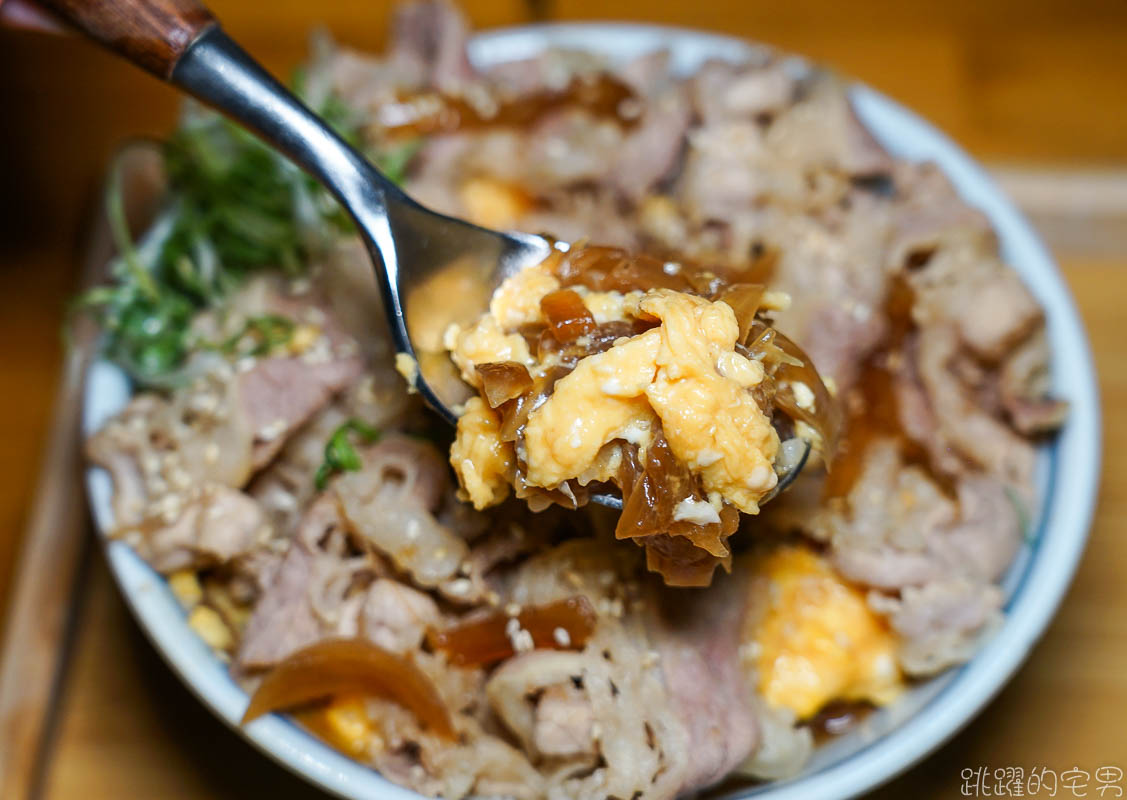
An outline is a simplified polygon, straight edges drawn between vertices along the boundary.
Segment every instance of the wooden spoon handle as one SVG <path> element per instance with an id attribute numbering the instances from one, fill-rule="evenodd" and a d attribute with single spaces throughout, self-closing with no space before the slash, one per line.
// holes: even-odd
<path id="1" fill-rule="evenodd" d="M 194 0 L 38 0 L 39 4 L 60 18 L 135 64 L 162 79 L 168 80 L 179 59 L 197 37 L 216 22 L 208 9 Z"/>

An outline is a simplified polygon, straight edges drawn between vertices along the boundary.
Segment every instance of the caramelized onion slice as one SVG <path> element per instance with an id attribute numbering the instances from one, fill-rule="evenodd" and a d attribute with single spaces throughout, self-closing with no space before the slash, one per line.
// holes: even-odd
<path id="1" fill-rule="evenodd" d="M 572 289 L 562 289 L 547 294 L 540 301 L 541 311 L 548 322 L 550 332 L 560 343 L 570 343 L 583 336 L 591 335 L 598 328 L 595 318 L 587 308 L 579 294 Z"/>
<path id="2" fill-rule="evenodd" d="M 647 253 L 637 253 L 618 248 L 602 246 L 575 246 L 549 268 L 563 286 L 583 285 L 594 291 L 613 291 L 626 292 L 665 288 L 716 299 L 727 287 L 742 283 L 766 283 L 772 271 L 772 264 L 757 257 L 751 264 L 732 265 L 721 262 L 704 264 L 677 256 L 664 260 Z"/>
<path id="3" fill-rule="evenodd" d="M 523 430 L 531 411 L 543 404 L 551 394 L 557 381 L 571 371 L 570 367 L 556 366 L 547 370 L 536 378 L 529 389 L 515 398 L 506 402 L 500 406 L 501 418 L 501 427 L 499 433 L 501 440 L 507 442 L 514 442 Z"/>
<path id="4" fill-rule="evenodd" d="M 292 654 L 267 674 L 251 698 L 240 724 L 245 724 L 268 713 L 292 708 L 334 696 L 359 693 L 380 696 L 400 703 L 413 712 L 422 723 L 440 736 L 450 739 L 454 738 L 454 730 L 449 711 L 429 678 L 408 658 L 384 649 L 365 639 L 352 638 L 323 640 Z"/>
<path id="5" fill-rule="evenodd" d="M 476 365 L 475 369 L 482 381 L 482 391 L 489 406 L 495 409 L 504 403 L 518 397 L 532 388 L 534 382 L 524 364 L 508 361 L 506 362 L 492 362 Z"/>
<path id="6" fill-rule="evenodd" d="M 646 562 L 648 571 L 662 575 L 665 584 L 669 586 L 684 587 L 706 587 L 710 585 L 716 567 L 721 566 L 730 574 L 732 558 L 730 554 L 723 558 L 717 558 L 697 547 L 684 537 L 660 534 L 646 540 Z"/>
<path id="7" fill-rule="evenodd" d="M 531 635 L 533 646 L 538 649 L 582 649 L 593 632 L 597 621 L 596 613 L 586 596 L 578 595 L 545 605 L 524 607 L 515 617 L 499 612 L 480 619 L 466 621 L 442 631 L 428 631 L 428 641 L 432 648 L 448 653 L 452 663 L 459 665 L 478 665 L 495 663 L 511 657 L 516 653 L 510 633 L 513 619 L 518 622 L 520 628 Z M 556 633 L 557 628 L 566 631 L 566 637 Z"/>
<path id="8" fill-rule="evenodd" d="M 661 574 L 667 586 L 708 586 L 716 565 L 730 565 L 731 557 L 728 539 L 739 527 L 739 511 L 725 503 L 716 522 L 702 524 L 674 518 L 677 505 L 687 499 L 706 502 L 698 480 L 685 465 L 677 460 L 659 426 L 643 460 L 639 458 L 637 448 L 624 449 L 618 481 L 623 492 L 623 510 L 615 529 L 616 539 L 630 538 L 646 549 L 647 569 Z"/>
<path id="9" fill-rule="evenodd" d="M 739 342 L 745 341 L 753 324 L 766 290 L 763 285 L 742 283 L 732 285 L 721 291 L 716 299 L 732 307 L 739 327 Z"/>
<path id="10" fill-rule="evenodd" d="M 555 266 L 554 271 L 556 276 L 564 286 L 582 285 L 594 291 L 611 291 L 626 292 L 662 288 L 673 289 L 679 291 L 692 291 L 692 285 L 680 269 L 675 272 L 664 268 L 664 262 L 649 255 L 631 253 L 623 249 L 603 246 L 588 246 L 571 249 Z"/>
<path id="11" fill-rule="evenodd" d="M 562 344 L 549 329 L 544 328 L 535 342 L 537 357 L 540 361 L 554 361 L 559 364 L 572 368 L 582 359 L 609 350 L 619 339 L 633 337 L 657 326 L 658 322 L 654 320 L 633 319 L 611 321 L 597 325 L 592 332 L 583 339 L 581 345 L 578 340 Z"/>
<path id="12" fill-rule="evenodd" d="M 616 539 L 632 538 L 648 546 L 650 537 L 666 534 L 684 539 L 689 544 L 714 557 L 721 558 L 731 555 L 726 540 L 738 527 L 739 514 L 735 508 L 725 504 L 719 522 L 703 524 L 674 519 L 677 505 L 687 499 L 705 502 L 699 479 L 693 476 L 689 468 L 675 457 L 662 431 L 658 426 L 643 463 L 639 462 L 636 449 L 631 448 L 625 452 L 619 477 L 623 494 L 623 510 L 615 529 Z"/>
<path id="13" fill-rule="evenodd" d="M 841 426 L 841 413 L 837 402 L 830 394 L 809 356 L 798 345 L 776 329 L 770 328 L 759 320 L 754 320 L 749 331 L 747 349 L 750 357 L 763 361 L 775 382 L 774 405 L 793 419 L 808 424 L 817 431 L 822 440 L 823 453 L 826 463 L 830 463 L 836 452 Z M 813 408 L 799 402 L 792 387 L 796 384 L 805 384 L 813 394 Z"/>

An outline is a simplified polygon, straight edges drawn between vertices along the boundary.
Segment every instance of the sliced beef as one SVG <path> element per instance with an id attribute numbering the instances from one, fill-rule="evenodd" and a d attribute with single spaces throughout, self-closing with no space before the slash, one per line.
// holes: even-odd
<path id="1" fill-rule="evenodd" d="M 773 216 L 763 229 L 762 240 L 779 253 L 771 281 L 772 288 L 787 292 L 793 300 L 789 308 L 775 314 L 775 325 L 802 346 L 823 376 L 834 380 L 840 398 L 854 385 L 864 360 L 883 342 L 889 326 L 884 310 L 890 275 L 883 265 L 889 230 L 888 212 L 878 199 L 864 193 L 851 192 L 849 208 L 820 220 L 807 217 Z"/>
<path id="2" fill-rule="evenodd" d="M 746 610 L 746 592 L 738 576 L 719 576 L 708 590 L 684 590 L 666 593 L 659 615 L 652 622 L 651 633 L 660 657 L 661 671 L 673 711 L 687 734 L 684 770 L 679 791 L 685 793 L 702 789 L 719 781 L 752 753 L 759 740 L 756 718 L 751 703 L 751 689 L 739 657 L 740 630 Z"/>
<path id="3" fill-rule="evenodd" d="M 455 6 L 442 0 L 416 0 L 400 6 L 395 13 L 390 60 L 396 67 L 411 75 L 417 75 L 422 83 L 444 91 L 455 91 L 462 88 L 477 76 L 469 61 L 466 48 L 469 31 L 465 18 Z"/>
<path id="4" fill-rule="evenodd" d="M 435 445 L 422 439 L 400 434 L 383 435 L 377 443 L 360 451 L 363 467 L 354 477 L 369 475 L 384 482 L 393 488 L 401 501 L 430 512 L 438 511 L 450 488 L 450 476 L 446 461 Z"/>
<path id="5" fill-rule="evenodd" d="M 183 506 L 184 493 L 207 482 L 238 488 L 251 474 L 252 433 L 243 414 L 229 412 L 234 398 L 229 368 L 220 362 L 189 385 L 168 396 L 142 392 L 88 440 L 86 448 L 90 461 L 109 470 L 114 483 L 114 528 L 120 530 L 138 524 L 146 518 L 161 516 L 168 506 Z"/>
<path id="6" fill-rule="evenodd" d="M 883 440 L 869 446 L 861 474 L 846 499 L 846 508 L 826 513 L 821 519 L 822 532 L 820 537 L 831 542 L 831 558 L 836 568 L 848 578 L 871 586 L 889 589 L 925 583 L 942 575 L 945 567 L 929 553 L 929 543 L 956 519 L 957 507 L 917 468 L 905 468 L 895 441 Z"/>
<path id="7" fill-rule="evenodd" d="M 364 467 L 360 472 L 345 474 L 313 501 L 300 522 L 286 554 L 248 624 L 237 661 L 244 670 L 268 667 L 295 650 L 329 635 L 366 635 L 390 649 L 406 649 L 417 645 L 426 626 L 436 618 L 437 608 L 429 596 L 386 578 L 382 561 L 366 552 L 369 542 L 358 535 L 333 487 L 350 480 L 361 495 L 367 487 L 383 487 L 382 517 L 385 521 L 426 519 L 438 507 L 449 485 L 445 465 L 431 445 L 402 435 L 391 435 L 360 451 Z M 427 535 L 405 529 L 389 529 L 401 547 L 424 551 Z M 455 545 L 466 548 L 460 538 L 447 541 L 456 560 Z M 381 522 L 373 517 L 371 524 L 378 527 Z M 426 551 L 416 554 L 425 560 Z"/>
<path id="8" fill-rule="evenodd" d="M 795 193 L 799 188 L 791 185 L 786 174 L 781 176 L 782 184 L 772 181 L 772 174 L 762 166 L 770 157 L 761 129 L 752 120 L 720 120 L 710 125 L 693 129 L 689 134 L 685 168 L 677 184 L 678 198 L 696 223 L 720 223 L 750 212 L 761 199 L 775 193 Z"/>
<path id="9" fill-rule="evenodd" d="M 1022 491 L 1031 491 L 1035 452 L 1032 444 L 982 408 L 972 393 L 952 370 L 952 365 L 960 354 L 959 336 L 954 327 L 948 324 L 928 326 L 922 329 L 918 338 L 916 368 L 936 423 L 935 437 L 971 464 L 986 470 L 992 475 Z"/>
<path id="10" fill-rule="evenodd" d="M 514 656 L 503 663 L 491 676 L 486 686 L 486 693 L 494 712 L 521 743 L 527 752 L 543 756 L 595 756 L 598 738 L 593 735 L 594 715 L 590 697 L 582 687 L 584 675 L 588 668 L 586 655 L 580 653 L 537 650 Z"/>
<path id="11" fill-rule="evenodd" d="M 240 364 L 235 380 L 234 390 L 247 428 L 254 432 L 252 463 L 255 470 L 270 462 L 289 437 L 344 388 L 357 380 L 364 371 L 364 360 L 360 355 L 356 338 L 346 331 L 329 312 L 327 300 L 309 290 L 303 294 L 293 294 L 277 282 L 268 279 L 250 283 L 232 302 L 232 309 L 248 318 L 263 314 L 277 315 L 298 324 L 309 324 L 317 336 L 301 353 L 293 355 L 274 355 L 254 360 L 245 366 Z"/>
<path id="12" fill-rule="evenodd" d="M 809 166 L 834 169 L 852 177 L 891 175 L 894 161 L 858 118 L 849 96 L 848 88 L 837 78 L 827 73 L 814 72 L 803 79 L 798 89 L 799 100 L 774 119 L 768 130 L 769 141 L 778 152 L 794 154 Z"/>
<path id="13" fill-rule="evenodd" d="M 944 173 L 934 163 L 897 164 L 895 170 L 893 207 L 895 216 L 894 231 L 889 253 L 890 264 L 894 269 L 919 268 L 940 247 L 950 242 L 970 242 L 985 248 L 995 246 L 994 232 L 987 217 L 983 213 L 964 202 Z"/>
<path id="14" fill-rule="evenodd" d="M 349 358 L 318 363 L 308 363 L 299 358 L 270 358 L 262 361 L 238 376 L 238 394 L 248 429 L 254 431 L 252 466 L 257 469 L 269 463 L 285 443 L 288 437 L 300 427 L 338 392 L 358 378 L 362 371 L 360 359 Z"/>
<path id="15" fill-rule="evenodd" d="M 590 701 L 582 690 L 576 687 L 573 682 L 569 681 L 548 686 L 541 695 L 537 704 L 532 739 L 537 751 L 547 757 L 567 758 L 595 755 L 595 741 L 592 735 L 594 716 Z"/>
<path id="16" fill-rule="evenodd" d="M 960 578 L 947 578 L 929 583 L 921 587 L 906 587 L 897 598 L 870 592 L 869 601 L 874 610 L 887 616 L 892 627 L 902 639 L 899 659 L 902 667 L 910 675 L 922 677 L 932 675 L 952 665 L 969 660 L 984 636 L 1001 624 L 1002 592 L 996 585 Z"/>
<path id="17" fill-rule="evenodd" d="M 469 549 L 467 542 L 435 517 L 439 500 L 448 496 L 449 470 L 438 451 L 429 443 L 404 436 L 390 436 L 361 453 L 363 467 L 358 471 L 341 474 L 329 490 L 339 505 L 347 530 L 366 548 L 372 549 L 391 562 L 417 586 L 432 589 L 455 580 L 464 572 Z"/>
<path id="18" fill-rule="evenodd" d="M 122 534 L 141 557 L 157 570 L 166 573 L 188 568 L 201 569 L 230 563 L 253 552 L 269 534 L 265 516 L 256 502 L 241 491 L 217 484 L 203 484 L 178 495 L 155 516 L 147 518 Z"/>
<path id="19" fill-rule="evenodd" d="M 537 753 L 537 731 L 544 746 L 568 751 L 579 764 L 591 755 L 592 747 L 582 734 L 591 710 L 590 738 L 603 766 L 595 773 L 561 774 L 558 797 L 594 798 L 643 796 L 665 800 L 711 785 L 748 757 L 758 742 L 756 712 L 752 705 L 752 689 L 738 659 L 740 631 L 749 596 L 744 582 L 735 576 L 717 581 L 709 590 L 666 590 L 654 584 L 646 591 L 635 582 L 641 554 L 598 539 L 578 539 L 536 556 L 518 567 L 502 598 L 510 602 L 542 604 L 577 594 L 585 595 L 599 614 L 598 623 L 584 651 L 577 653 L 538 651 L 517 655 L 499 667 L 489 682 L 491 705 L 531 753 Z"/>
<path id="20" fill-rule="evenodd" d="M 379 578 L 369 587 L 363 607 L 362 626 L 363 635 L 384 648 L 396 652 L 407 652 L 416 650 L 422 642 L 428 628 L 436 627 L 442 619 L 437 605 L 431 596 L 388 578 Z"/>
<path id="21" fill-rule="evenodd" d="M 1058 429 L 1067 415 L 1068 404 L 1050 396 L 1050 354 L 1046 335 L 1043 327 L 1029 337 L 1010 354 L 1002 365 L 998 385 L 1000 403 L 1014 428 L 1020 433 L 1027 436 L 1041 435 Z"/>
<path id="22" fill-rule="evenodd" d="M 110 473 L 113 484 L 112 510 L 116 526 L 128 525 L 145 517 L 150 493 L 141 460 L 146 443 L 142 437 L 137 436 L 137 427 L 143 427 L 153 407 L 162 401 L 156 395 L 142 394 L 134 397 L 125 408 L 87 441 L 85 448 L 87 458 Z"/>
<path id="23" fill-rule="evenodd" d="M 608 120 L 597 120 L 588 111 L 577 108 L 562 108 L 545 114 L 529 131 L 522 154 L 523 184 L 532 188 L 540 194 L 553 190 L 583 184 L 599 184 L 616 166 L 619 153 L 625 141 L 624 133 L 616 122 Z"/>
<path id="24" fill-rule="evenodd" d="M 988 583 L 996 580 L 1011 562 L 1020 544 L 1020 518 L 1004 484 L 986 475 L 969 475 L 958 480 L 957 501 L 950 500 L 920 468 L 905 465 L 894 440 L 880 440 L 869 447 L 861 475 L 851 490 L 844 509 L 827 512 L 819 517 L 819 538 L 830 540 L 832 562 L 849 579 L 880 589 L 893 590 L 922 585 L 951 576 L 962 576 L 974 581 Z"/>
<path id="25" fill-rule="evenodd" d="M 982 253 L 972 244 L 960 243 L 945 247 L 932 256 L 923 267 L 910 274 L 909 280 L 918 297 L 912 314 L 922 323 L 949 321 L 955 324 L 962 344 L 982 359 L 997 361 L 1029 334 L 1042 319 L 1041 308 L 1014 271 L 1005 266 L 996 256 Z"/>
<path id="26" fill-rule="evenodd" d="M 928 675 L 969 656 L 978 640 L 997 619 L 1003 595 L 994 583 L 1013 560 L 1021 541 L 1020 520 L 1006 486 L 994 477 L 974 474 L 959 479 L 956 502 L 945 496 L 918 467 L 905 467 L 894 441 L 881 440 L 869 447 L 863 472 L 849 494 L 845 509 L 827 512 L 820 516 L 821 538 L 829 538 L 832 563 L 846 578 L 874 588 L 869 597 L 871 607 L 889 617 L 890 623 L 902 638 L 899 657 L 906 671 L 914 675 Z"/>
<path id="27" fill-rule="evenodd" d="M 695 109 L 705 125 L 734 118 L 766 120 L 787 108 L 795 98 L 799 82 L 781 61 L 757 60 L 740 65 L 720 60 L 709 60 L 688 81 Z"/>
<path id="28" fill-rule="evenodd" d="M 311 591 L 319 560 L 323 556 L 320 547 L 322 541 L 341 525 L 334 501 L 323 497 L 312 505 L 306 514 L 284 558 L 258 603 L 245 631 L 235 660 L 240 669 L 246 671 L 271 667 L 292 653 L 315 642 L 323 636 L 322 627 L 314 610 Z"/>
<path id="29" fill-rule="evenodd" d="M 608 245 L 630 249 L 639 247 L 638 232 L 633 224 L 622 214 L 618 204 L 617 192 L 600 187 L 564 191 L 554 190 L 545 195 L 545 208 L 533 210 L 520 219 L 519 229 L 533 233 L 549 233 L 563 241 L 574 242 L 587 239 Z"/>
<path id="30" fill-rule="evenodd" d="M 1002 483 L 991 476 L 970 475 L 961 479 L 957 488 L 959 515 L 958 521 L 946 529 L 930 543 L 935 553 L 948 567 L 946 574 L 963 574 L 983 582 L 997 581 L 1011 563 L 1021 543 L 1021 519 L 1015 504 L 1016 500 Z"/>
<path id="31" fill-rule="evenodd" d="M 956 325 L 964 346 L 981 358 L 997 362 L 1041 321 L 1041 308 L 1016 273 L 998 258 L 996 238 L 986 216 L 963 201 L 944 174 L 932 164 L 900 166 L 897 171 L 894 209 L 894 234 L 888 262 L 893 269 L 907 269 L 909 282 L 916 294 L 915 318 L 922 323 L 950 322 Z"/>
<path id="32" fill-rule="evenodd" d="M 899 423 L 906 435 L 926 450 L 929 456 L 932 469 L 943 475 L 956 476 L 965 468 L 965 462 L 940 433 L 939 424 L 927 393 L 918 373 L 918 335 L 908 337 L 894 371 L 893 389 Z"/>
<path id="33" fill-rule="evenodd" d="M 610 182 L 627 198 L 637 204 L 651 190 L 672 174 L 679 163 L 692 117 L 692 109 L 688 91 L 683 84 L 672 80 L 669 70 L 669 55 L 667 51 L 656 51 L 639 57 L 625 66 L 621 74 L 645 105 L 641 118 L 622 143 L 610 176 Z"/>

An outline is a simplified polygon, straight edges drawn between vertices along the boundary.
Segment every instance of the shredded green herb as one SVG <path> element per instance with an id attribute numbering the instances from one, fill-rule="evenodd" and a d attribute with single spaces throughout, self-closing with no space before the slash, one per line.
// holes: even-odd
<path id="1" fill-rule="evenodd" d="M 294 321 L 286 317 L 274 314 L 267 314 L 247 319 L 242 328 L 219 345 L 218 349 L 229 356 L 238 357 L 254 357 L 268 354 L 275 348 L 289 343 L 296 327 Z"/>
<path id="2" fill-rule="evenodd" d="M 190 322 L 198 311 L 217 302 L 259 269 L 280 269 L 289 274 L 300 274 L 309 262 L 352 228 L 347 215 L 315 181 L 239 126 L 214 113 L 190 105 L 179 127 L 161 147 L 169 185 L 164 212 L 140 244 L 132 241 L 123 208 L 120 170 L 113 168 L 107 186 L 107 211 L 119 255 L 112 267 L 113 285 L 97 287 L 76 299 L 72 310 L 92 313 L 105 331 L 105 355 L 125 368 L 138 383 L 151 386 L 175 385 L 178 371 L 194 348 L 207 345 L 191 336 Z M 406 142 L 369 155 L 393 181 L 401 182 L 418 142 Z M 357 144 L 361 127 L 344 103 L 331 95 L 318 110 L 348 142 Z M 285 328 L 271 322 L 268 330 L 256 327 L 252 332 L 261 347 L 268 349 Z"/>
<path id="3" fill-rule="evenodd" d="M 375 442 L 380 435 L 378 430 L 360 420 L 354 418 L 347 421 L 337 428 L 326 443 L 323 462 L 315 473 L 314 483 L 318 490 L 323 490 L 332 475 L 344 471 L 357 471 L 361 469 L 362 463 L 350 439 L 350 434 L 353 434 L 365 443 L 370 444 Z"/>

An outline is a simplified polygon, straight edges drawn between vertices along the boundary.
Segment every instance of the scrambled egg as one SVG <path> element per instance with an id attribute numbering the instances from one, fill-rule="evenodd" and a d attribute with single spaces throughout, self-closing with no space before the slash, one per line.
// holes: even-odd
<path id="1" fill-rule="evenodd" d="M 553 489 L 573 478 L 583 483 L 609 478 L 605 446 L 619 439 L 646 449 L 659 422 L 674 456 L 700 476 L 709 501 L 717 512 L 725 499 L 744 513 L 758 513 L 758 502 L 778 481 L 772 465 L 780 442 L 769 420 L 749 390 L 766 378 L 762 364 L 734 352 L 739 330 L 734 311 L 726 304 L 666 289 L 643 292 L 593 292 L 573 286 L 598 324 L 631 318 L 655 321 L 659 325 L 636 336 L 621 339 L 606 351 L 582 359 L 574 370 L 556 382 L 553 394 L 527 417 L 521 454 L 527 485 Z M 536 361 L 518 328 L 543 322 L 539 301 L 561 284 L 544 266 L 524 270 L 506 281 L 493 295 L 488 315 L 466 330 L 452 325 L 443 341 L 468 384 L 481 388 L 475 364 L 510 361 L 524 364 L 533 376 L 553 365 Z M 451 458 L 465 495 L 479 509 L 503 500 L 502 476 L 512 477 L 513 458 L 498 439 L 498 415 L 479 399 L 463 416 Z"/>
<path id="2" fill-rule="evenodd" d="M 661 344 L 655 329 L 580 361 L 574 371 L 557 382 L 553 394 L 541 407 L 530 414 L 525 431 L 525 455 L 528 482 L 534 486 L 551 487 L 578 476 L 593 462 L 603 445 L 617 438 L 643 445 L 650 441 L 650 427 L 653 415 L 644 396 L 656 373 L 655 361 Z"/>
<path id="3" fill-rule="evenodd" d="M 500 503 L 507 496 L 515 465 L 515 455 L 511 443 L 501 441 L 499 435 L 499 421 L 496 415 L 479 396 L 468 399 L 464 414 L 458 419 L 456 439 L 451 449 L 450 459 L 459 477 L 460 483 L 469 500 L 479 509 Z"/>
<path id="4" fill-rule="evenodd" d="M 169 587 L 179 603 L 185 610 L 191 610 L 203 600 L 203 589 L 194 570 L 190 569 L 184 569 L 171 573 L 168 577 L 168 583 Z"/>
<path id="5" fill-rule="evenodd" d="M 353 757 L 363 758 L 383 749 L 383 738 L 369 717 L 364 695 L 346 695 L 334 698 L 326 707 L 298 712 L 297 717 L 311 730 L 337 749 Z"/>
<path id="6" fill-rule="evenodd" d="M 217 611 L 207 606 L 197 605 L 190 613 L 187 620 L 189 627 L 193 629 L 208 646 L 215 650 L 226 651 L 233 649 L 235 641 L 231 630 Z"/>
<path id="7" fill-rule="evenodd" d="M 763 365 L 733 351 L 740 331 L 732 308 L 725 304 L 667 290 L 648 291 L 638 304 L 641 311 L 662 320 L 658 332 L 661 344 L 656 361 L 657 373 L 645 396 L 660 419 L 674 455 L 701 476 L 706 492 L 718 494 L 745 513 L 758 513 L 758 500 L 778 482 L 772 465 L 779 445 L 777 433 L 749 390 L 766 378 Z"/>
<path id="8" fill-rule="evenodd" d="M 531 368 L 534 364 L 527 342 L 518 333 L 506 333 L 490 314 L 476 325 L 463 332 L 452 326 L 445 338 L 455 363 L 460 369 L 463 380 L 475 386 L 480 386 L 480 380 L 473 368 L 477 364 L 509 361 L 519 363 Z"/>
<path id="9" fill-rule="evenodd" d="M 757 674 L 759 692 L 770 706 L 791 709 L 799 719 L 809 718 L 832 700 L 868 701 L 881 706 L 894 700 L 904 687 L 896 659 L 896 639 L 883 622 L 869 608 L 861 591 L 844 581 L 822 557 L 801 546 L 788 546 L 773 551 L 756 564 L 756 573 L 766 581 L 765 608 L 750 621 L 744 653 Z"/>

